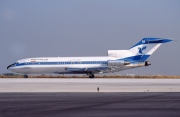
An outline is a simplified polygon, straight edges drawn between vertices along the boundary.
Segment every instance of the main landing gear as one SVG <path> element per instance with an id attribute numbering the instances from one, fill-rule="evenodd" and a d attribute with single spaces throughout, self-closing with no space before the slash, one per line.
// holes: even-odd
<path id="1" fill-rule="evenodd" d="M 90 73 L 89 76 L 89 78 L 94 78 L 95 77 L 94 74 Z"/>
<path id="2" fill-rule="evenodd" d="M 28 78 L 28 75 L 24 75 L 24 78 Z"/>

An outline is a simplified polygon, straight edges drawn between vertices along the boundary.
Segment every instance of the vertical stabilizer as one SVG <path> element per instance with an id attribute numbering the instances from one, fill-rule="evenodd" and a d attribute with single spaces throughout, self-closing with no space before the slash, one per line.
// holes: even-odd
<path id="1" fill-rule="evenodd" d="M 159 48 L 161 44 L 166 43 L 172 41 L 171 39 L 155 38 L 143 38 L 142 40 L 135 45 L 130 48 L 129 50 L 132 56 L 130 56 L 123 59 L 125 59 L 129 60 L 144 61 L 151 55 Z"/>

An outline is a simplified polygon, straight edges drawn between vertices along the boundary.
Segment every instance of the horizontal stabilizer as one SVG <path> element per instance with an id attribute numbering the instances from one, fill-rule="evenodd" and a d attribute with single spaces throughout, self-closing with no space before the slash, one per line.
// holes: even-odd
<path id="1" fill-rule="evenodd" d="M 171 41 L 173 41 L 169 39 L 155 38 L 148 38 L 146 39 L 147 38 L 144 39 L 145 43 L 166 43 Z"/>

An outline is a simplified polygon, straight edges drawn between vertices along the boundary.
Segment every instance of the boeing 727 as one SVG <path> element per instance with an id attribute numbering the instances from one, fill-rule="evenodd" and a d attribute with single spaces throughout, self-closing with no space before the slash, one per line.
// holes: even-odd
<path id="1" fill-rule="evenodd" d="M 107 56 L 99 57 L 48 57 L 34 58 L 30 58 L 19 60 L 16 62 L 8 66 L 7 69 L 17 73 L 23 74 L 25 78 L 27 78 L 29 74 L 44 74 L 48 73 L 65 74 L 86 74 L 91 78 L 95 78 L 94 74 L 117 72 L 124 70 L 151 65 L 150 61 L 146 61 L 148 58 L 161 44 L 166 43 L 172 41 L 171 39 L 157 38 L 143 38 L 142 40 L 127 50 L 108 50 L 108 54 Z"/>

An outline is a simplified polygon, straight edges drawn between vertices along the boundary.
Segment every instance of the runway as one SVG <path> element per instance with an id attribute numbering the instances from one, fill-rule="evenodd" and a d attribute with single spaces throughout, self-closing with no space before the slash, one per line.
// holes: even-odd
<path id="1" fill-rule="evenodd" d="M 62 117 L 92 117 L 96 116 L 109 117 L 130 117 L 134 116 L 141 117 L 179 117 L 180 113 L 180 79 L 73 79 L 50 79 L 34 78 L 26 79 L 20 78 L 14 79 L 9 78 L 7 79 L 0 79 L 0 117 L 12 117 L 16 116 L 31 117 Z M 100 89 L 100 93 L 97 92 L 97 87 L 101 88 Z"/>
<path id="2" fill-rule="evenodd" d="M 0 92 L 97 92 L 97 87 L 101 88 L 100 89 L 100 92 L 180 92 L 180 79 L 86 79 L 77 79 L 73 78 L 65 79 L 54 79 L 34 78 L 30 78 L 26 79 L 22 78 L 1 78 L 0 81 Z"/>
<path id="3" fill-rule="evenodd" d="M 153 93 L 148 92 L 144 93 L 140 92 L 139 93 L 131 92 L 124 93 L 0 93 L 0 117 L 133 117 L 174 117 L 179 117 L 180 113 L 180 93 Z"/>

